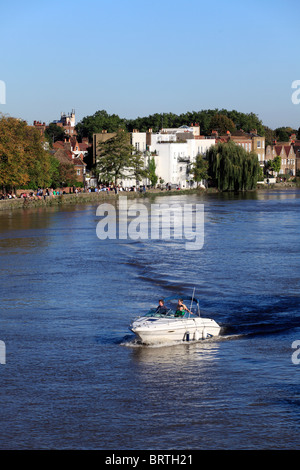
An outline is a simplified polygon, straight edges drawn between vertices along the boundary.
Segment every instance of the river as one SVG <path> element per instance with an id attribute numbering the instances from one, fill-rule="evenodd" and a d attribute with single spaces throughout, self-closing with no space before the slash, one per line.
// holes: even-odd
<path id="1" fill-rule="evenodd" d="M 2 348 L 2 362 L 0 366 L 0 449 L 104 449 L 108 450 L 187 449 L 199 450 L 206 449 L 299 449 L 300 415 L 300 363 L 297 351 L 300 347 L 299 270 L 300 190 L 293 189 L 239 194 L 176 195 L 137 200 L 150 211 L 151 204 L 204 205 L 204 244 L 199 250 L 185 250 L 185 239 L 99 239 L 96 232 L 99 221 L 95 205 L 38 208 L 0 212 L 0 286 L 1 294 L 0 317 L 0 337 Z M 213 318 L 223 327 L 221 336 L 203 341 L 164 346 L 145 347 L 137 342 L 128 327 L 135 317 L 158 303 L 159 298 L 182 293 L 191 295 L 194 288 L 203 315 Z"/>

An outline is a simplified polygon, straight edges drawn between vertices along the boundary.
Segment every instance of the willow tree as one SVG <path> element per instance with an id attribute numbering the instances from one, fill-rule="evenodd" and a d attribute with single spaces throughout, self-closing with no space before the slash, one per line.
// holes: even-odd
<path id="1" fill-rule="evenodd" d="M 207 151 L 206 156 L 209 166 L 208 173 L 212 179 L 213 185 L 217 187 L 220 191 L 234 191 L 254 189 L 255 188 L 261 171 L 257 155 L 255 152 L 248 152 L 242 147 L 232 142 L 227 143 L 220 143 L 212 147 Z"/>

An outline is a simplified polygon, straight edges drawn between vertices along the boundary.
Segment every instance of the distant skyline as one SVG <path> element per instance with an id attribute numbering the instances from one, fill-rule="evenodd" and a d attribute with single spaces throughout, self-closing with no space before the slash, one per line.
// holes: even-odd
<path id="1" fill-rule="evenodd" d="M 185 2 L 174 0 L 117 0 L 110 2 L 100 0 L 43 2 L 35 0 L 11 0 L 1 5 L 0 100 L 0 113 L 24 119 L 30 124 L 37 120 L 48 123 L 60 118 L 61 112 L 68 113 L 75 109 L 77 123 L 84 117 L 103 109 L 122 118 L 132 119 L 158 113 L 181 113 L 219 108 L 257 114 L 263 124 L 273 129 L 283 126 L 300 127 L 300 104 L 292 103 L 292 83 L 300 78 L 299 53 L 299 30 L 297 25 L 300 9 L 298 0 L 267 0 L 247 2 L 217 0 L 211 4 L 200 0 Z"/>

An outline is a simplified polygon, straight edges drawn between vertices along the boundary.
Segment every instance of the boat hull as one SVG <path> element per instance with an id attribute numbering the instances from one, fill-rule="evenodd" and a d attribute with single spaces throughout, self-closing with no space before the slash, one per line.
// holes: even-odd
<path id="1" fill-rule="evenodd" d="M 145 319 L 141 318 L 134 322 L 130 330 L 135 333 L 138 338 L 143 344 L 150 345 L 160 343 L 170 343 L 180 341 L 189 341 L 203 339 L 213 336 L 219 336 L 221 328 L 214 320 L 206 318 L 176 318 L 171 320 L 165 319 L 161 319 L 157 320 L 152 318 Z"/>

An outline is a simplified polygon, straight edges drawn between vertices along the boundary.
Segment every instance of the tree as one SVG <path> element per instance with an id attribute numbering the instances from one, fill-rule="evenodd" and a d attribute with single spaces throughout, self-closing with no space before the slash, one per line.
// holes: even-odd
<path id="1" fill-rule="evenodd" d="M 60 186 L 61 186 L 60 169 L 60 163 L 57 158 L 56 159 L 53 155 L 49 155 L 50 163 L 50 167 L 51 181 L 49 185 L 49 187 L 56 188 Z"/>
<path id="2" fill-rule="evenodd" d="M 82 137 L 88 137 L 90 142 L 92 141 L 92 137 L 94 133 L 101 133 L 103 129 L 109 133 L 116 132 L 120 129 L 126 129 L 126 120 L 122 119 L 116 114 L 110 115 L 104 110 L 99 110 L 91 116 L 87 116 L 82 119 L 75 127 L 79 139 L 82 139 Z"/>
<path id="3" fill-rule="evenodd" d="M 261 172 L 257 156 L 255 152 L 248 153 L 243 147 L 239 146 L 232 142 L 224 143 L 225 144 L 220 143 L 212 147 L 207 151 L 206 156 L 208 160 L 209 167 L 208 171 L 209 175 L 212 179 L 214 185 L 221 191 L 234 191 L 253 189 L 255 188 Z"/>
<path id="4" fill-rule="evenodd" d="M 194 180 L 198 183 L 203 180 L 207 180 L 208 178 L 208 161 L 204 160 L 202 155 L 198 154 L 196 157 L 196 160 L 192 167 L 191 171 L 194 176 Z"/>
<path id="5" fill-rule="evenodd" d="M 29 175 L 27 170 L 24 147 L 24 136 L 26 123 L 24 121 L 20 121 L 14 118 L 2 116 L 0 122 L 0 183 L 3 188 L 11 189 L 13 187 L 27 183 L 29 180 Z"/>
<path id="6" fill-rule="evenodd" d="M 264 126 L 265 133 L 264 131 L 265 139 L 265 146 L 272 145 L 274 141 L 275 139 L 276 141 L 276 136 L 275 131 L 266 126 Z"/>
<path id="7" fill-rule="evenodd" d="M 128 170 L 132 168 L 134 164 L 133 152 L 135 148 L 131 145 L 129 134 L 122 130 L 119 130 L 115 137 L 99 143 L 98 147 L 99 151 L 99 156 L 96 165 L 96 171 L 101 181 L 117 183 L 117 179 L 123 178 L 128 175 Z"/>
<path id="8" fill-rule="evenodd" d="M 73 164 L 71 163 L 59 163 L 59 182 L 56 187 L 59 186 L 73 186 L 77 184 L 77 180 L 75 168 Z"/>
<path id="9" fill-rule="evenodd" d="M 4 189 L 10 190 L 16 187 L 21 187 L 25 185 L 33 189 L 48 186 L 51 181 L 51 166 L 49 153 L 44 150 L 40 134 L 36 129 L 29 126 L 25 121 L 15 118 L 2 116 L 0 119 L 0 183 Z"/>
<path id="10" fill-rule="evenodd" d="M 141 132 L 146 132 L 151 128 L 155 132 L 159 131 L 162 127 L 179 127 L 183 125 L 199 124 L 202 135 L 209 135 L 213 127 L 220 127 L 220 132 L 222 133 L 228 130 L 231 132 L 235 129 L 243 129 L 245 133 L 254 130 L 260 135 L 264 135 L 264 127 L 261 121 L 255 113 L 242 113 L 235 110 L 229 111 L 225 109 L 207 109 L 209 110 L 191 111 L 177 115 L 173 113 L 157 113 L 144 117 L 138 117 L 134 119 L 130 119 L 120 118 L 117 114 L 109 115 L 105 110 L 97 111 L 94 115 L 84 117 L 75 127 L 78 134 L 78 138 L 88 137 L 91 142 L 93 133 L 98 133 L 105 129 L 108 132 L 116 132 L 120 127 L 132 133 L 133 129 L 137 129 Z M 216 122 L 212 121 L 216 116 L 222 116 L 223 123 L 219 126 L 220 118 L 216 118 Z M 224 128 L 224 121 L 228 124 Z"/>
<path id="11" fill-rule="evenodd" d="M 275 130 L 275 137 L 277 141 L 282 142 L 289 142 L 290 136 L 293 134 L 297 134 L 297 130 L 290 127 L 281 127 L 276 129 Z"/>
<path id="12" fill-rule="evenodd" d="M 273 172 L 274 171 L 278 173 L 280 173 L 279 172 L 281 168 L 281 158 L 280 156 L 276 156 L 273 160 L 268 160 L 266 164 L 266 169 Z"/>
<path id="13" fill-rule="evenodd" d="M 151 184 L 152 186 L 156 186 L 158 180 L 158 176 L 156 174 L 156 165 L 154 156 L 151 156 L 153 157 L 149 160 L 148 169 L 148 176 L 151 182 Z"/>
<path id="14" fill-rule="evenodd" d="M 145 168 L 145 163 L 144 158 L 141 152 L 139 151 L 135 151 L 135 152 L 132 156 L 131 161 L 132 169 L 131 167 L 132 175 L 135 177 L 136 185 L 138 185 L 138 182 L 142 180 L 143 178 L 147 178 L 149 174 L 149 170 Z"/>
<path id="15" fill-rule="evenodd" d="M 27 187 L 35 190 L 39 188 L 45 188 L 50 186 L 52 178 L 52 167 L 50 158 L 50 154 L 44 150 L 39 132 L 35 129 L 27 127 L 27 138 L 26 140 L 27 144 L 24 151 L 28 153 L 27 168 L 29 177 L 29 181 Z"/>
<path id="16" fill-rule="evenodd" d="M 217 114 L 211 119 L 210 124 L 210 130 L 217 130 L 219 134 L 224 134 L 228 131 L 232 133 L 236 128 L 234 123 L 231 119 L 224 115 L 220 114 Z"/>
<path id="17" fill-rule="evenodd" d="M 53 142 L 59 141 L 63 141 L 66 136 L 65 132 L 63 128 L 54 123 L 50 123 L 48 127 L 46 129 L 44 133 L 47 140 L 52 147 Z"/>

